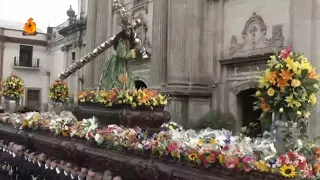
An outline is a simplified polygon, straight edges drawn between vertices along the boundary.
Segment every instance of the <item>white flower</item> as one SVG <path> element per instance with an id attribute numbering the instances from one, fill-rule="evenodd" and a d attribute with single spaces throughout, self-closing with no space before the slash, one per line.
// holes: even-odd
<path id="1" fill-rule="evenodd" d="M 95 140 L 98 144 L 102 144 L 103 142 L 103 137 L 99 134 L 97 133 L 94 138 Z"/>

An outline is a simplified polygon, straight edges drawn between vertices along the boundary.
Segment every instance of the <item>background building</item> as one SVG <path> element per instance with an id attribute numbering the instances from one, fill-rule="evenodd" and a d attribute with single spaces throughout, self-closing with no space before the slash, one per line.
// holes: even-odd
<path id="1" fill-rule="evenodd" d="M 38 29 L 38 36 L 24 36 L 22 35 L 24 24 L 22 23 L 11 22 L 11 21 L 0 20 L 0 75 L 1 79 L 8 77 L 11 73 L 13 71 L 23 78 L 26 88 L 24 97 L 22 101 L 22 105 L 26 106 L 33 110 L 40 110 L 44 108 L 43 106 L 48 103 L 48 91 L 49 79 L 48 72 L 51 72 L 48 68 L 47 49 L 47 34 Z"/>

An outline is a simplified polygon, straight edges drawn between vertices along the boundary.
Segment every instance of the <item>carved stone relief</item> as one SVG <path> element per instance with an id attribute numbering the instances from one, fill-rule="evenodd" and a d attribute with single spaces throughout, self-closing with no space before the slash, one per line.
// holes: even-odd
<path id="1" fill-rule="evenodd" d="M 234 55 L 235 53 L 252 50 L 264 48 L 275 47 L 282 47 L 284 39 L 283 34 L 283 26 L 281 25 L 276 25 L 272 27 L 272 35 L 271 39 L 266 37 L 267 31 L 267 27 L 262 17 L 260 16 L 255 13 L 253 13 L 253 14 L 246 23 L 242 32 L 242 36 L 243 42 L 240 43 L 235 35 L 234 34 L 231 38 L 231 42 L 229 52 L 230 55 Z"/>

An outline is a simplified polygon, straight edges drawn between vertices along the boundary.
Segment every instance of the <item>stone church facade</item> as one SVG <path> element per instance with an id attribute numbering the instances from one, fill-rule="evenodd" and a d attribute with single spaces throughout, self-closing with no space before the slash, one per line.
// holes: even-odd
<path id="1" fill-rule="evenodd" d="M 296 0 L 184 0 L 123 0 L 124 7 L 133 15 L 141 17 L 146 24 L 136 31 L 151 54 L 151 58 L 144 60 L 130 62 L 130 67 L 139 85 L 155 88 L 172 96 L 167 108 L 172 115 L 172 119 L 182 124 L 188 124 L 212 109 L 232 113 L 236 119 L 235 129 L 239 130 L 241 126 L 259 117 L 259 112 L 252 112 L 252 104 L 254 100 L 251 96 L 257 85 L 257 76 L 264 68 L 269 57 L 274 51 L 282 49 L 291 44 L 295 51 L 303 52 L 318 69 L 320 65 L 319 57 L 320 27 L 320 1 L 316 0 L 304 1 Z M 112 1 L 98 0 L 90 0 L 87 5 L 86 20 L 87 27 L 85 31 L 85 51 L 90 51 L 109 37 L 121 30 L 116 21 L 117 17 L 112 6 Z M 101 55 L 95 60 L 87 65 L 81 72 L 81 79 L 84 89 L 97 86 L 101 74 L 110 55 L 116 53 L 111 49 Z M 310 133 L 314 138 L 319 123 L 315 120 L 319 111 L 318 107 L 310 121 Z"/>

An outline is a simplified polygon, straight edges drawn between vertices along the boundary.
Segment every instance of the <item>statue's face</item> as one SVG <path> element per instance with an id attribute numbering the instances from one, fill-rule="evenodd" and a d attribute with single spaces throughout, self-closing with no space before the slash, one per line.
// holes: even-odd
<path id="1" fill-rule="evenodd" d="M 124 33 L 126 37 L 130 37 L 131 33 L 131 29 L 124 29 Z"/>

